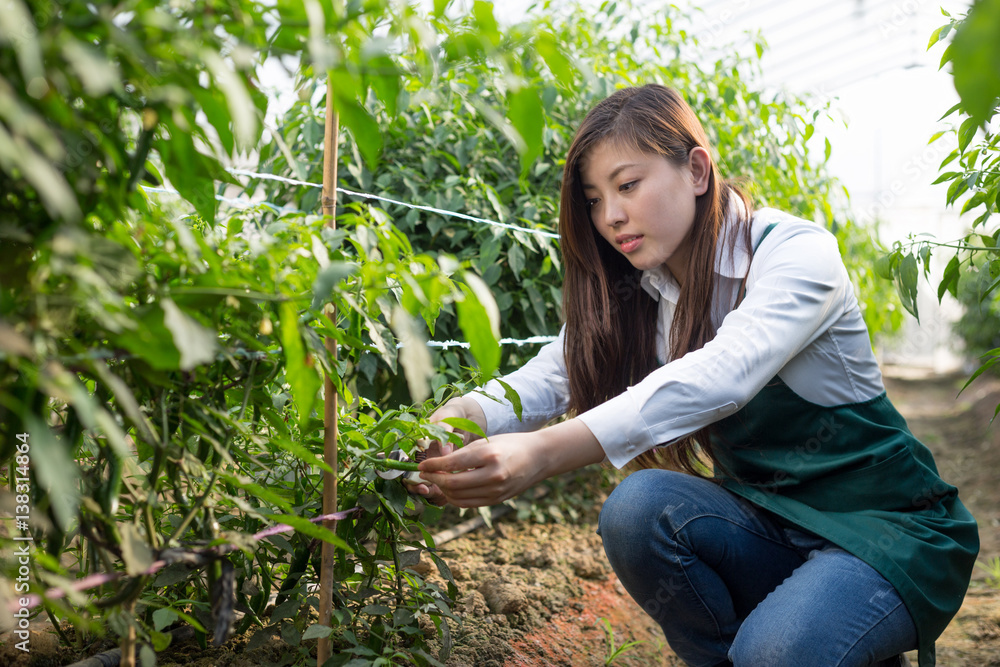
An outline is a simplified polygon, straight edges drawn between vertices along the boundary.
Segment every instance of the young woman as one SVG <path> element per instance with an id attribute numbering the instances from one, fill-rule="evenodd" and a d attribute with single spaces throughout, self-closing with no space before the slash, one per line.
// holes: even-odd
<path id="1" fill-rule="evenodd" d="M 601 511 L 599 528 L 610 563 L 630 595 L 660 624 L 672 649 L 690 666 L 729 665 L 756 667 L 898 664 L 900 653 L 919 647 L 921 666 L 934 664 L 934 641 L 961 605 L 978 549 L 977 526 L 952 487 L 940 479 L 930 452 L 912 436 L 886 396 L 854 292 L 833 236 L 820 226 L 771 209 L 753 211 L 745 193 L 721 180 L 703 128 L 689 107 L 673 89 L 652 85 L 618 91 L 595 107 L 584 120 L 567 157 L 561 195 L 560 228 L 565 265 L 564 326 L 557 340 L 505 380 L 518 392 L 524 410 L 520 422 L 497 383 L 447 403 L 435 416 L 471 418 L 490 436 L 453 452 L 446 446 L 420 465 L 425 483 L 414 488 L 432 499 L 466 507 L 498 503 L 551 476 L 606 459 L 619 468 L 633 461 L 642 466 L 615 489 Z M 655 467 L 664 453 L 681 473 Z M 541 429 L 548 421 L 569 411 L 576 417 Z"/>

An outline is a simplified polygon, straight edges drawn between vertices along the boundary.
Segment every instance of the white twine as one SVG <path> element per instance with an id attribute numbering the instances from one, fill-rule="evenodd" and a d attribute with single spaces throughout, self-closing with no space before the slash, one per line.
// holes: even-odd
<path id="1" fill-rule="evenodd" d="M 535 229 L 473 216 L 462 213 L 429 206 L 409 203 L 369 193 L 352 191 L 338 186 L 337 191 L 347 195 L 372 199 L 402 206 L 409 208 L 467 220 L 479 223 L 556 239 L 560 238 L 558 233 Z M 230 173 L 259 179 L 276 181 L 294 185 L 298 185 L 317 188 L 322 188 L 323 185 L 271 174 L 265 174 L 239 169 L 228 169 Z"/>
<path id="2" fill-rule="evenodd" d="M 501 344 L 509 344 L 519 346 L 534 344 L 545 344 L 556 340 L 557 336 L 534 336 L 524 339 L 503 338 L 498 342 Z M 425 346 L 429 347 L 445 349 L 455 347 L 470 348 L 470 343 L 461 341 L 449 340 L 447 341 L 427 341 Z M 402 348 L 403 344 L 397 344 L 397 349 Z"/>
<path id="3" fill-rule="evenodd" d="M 454 211 L 404 202 L 368 193 L 353 191 L 338 187 L 336 191 L 349 195 L 382 201 L 410 208 L 463 219 L 522 232 L 558 239 L 559 234 L 476 217 Z M 227 169 L 231 174 L 322 189 L 322 185 L 272 174 L 264 174 L 242 169 Z M 264 205 L 279 212 L 303 212 L 286 206 L 279 206 L 267 201 L 253 202 L 248 200 L 227 198 L 216 194 L 217 200 L 239 208 L 247 208 Z M 555 340 L 556 336 L 534 336 L 523 339 L 503 338 L 499 344 L 520 346 L 534 344 L 545 344 Z M 453 347 L 469 348 L 471 343 L 452 340 L 446 341 L 426 341 L 426 347 L 446 349 Z M 180 195 L 176 189 L 139 185 L 144 192 Z M 397 348 L 402 348 L 403 344 L 397 344 Z"/>

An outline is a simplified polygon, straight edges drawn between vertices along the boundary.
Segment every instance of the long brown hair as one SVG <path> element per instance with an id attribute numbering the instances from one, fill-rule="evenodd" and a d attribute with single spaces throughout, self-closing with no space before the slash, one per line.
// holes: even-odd
<path id="1" fill-rule="evenodd" d="M 706 133 L 691 108 L 675 90 L 652 83 L 642 87 L 620 89 L 594 107 L 581 124 L 567 155 L 561 192 L 560 221 L 561 246 L 565 264 L 563 307 L 566 319 L 565 356 L 570 388 L 570 409 L 578 414 L 617 396 L 658 367 L 656 344 L 658 304 L 640 287 L 641 272 L 599 235 L 590 219 L 580 179 L 580 163 L 594 147 L 609 140 L 624 148 L 664 157 L 677 167 L 687 165 L 691 149 L 700 146 L 711 152 Z M 746 216 L 730 228 L 732 248 L 741 240 L 749 250 L 751 201 L 739 188 L 723 181 L 712 159 L 707 192 L 697 197 L 694 223 L 690 232 L 691 254 L 669 336 L 669 359 L 675 359 L 700 348 L 716 335 L 711 318 L 711 305 L 715 287 L 716 248 L 732 194 L 742 200 Z M 671 445 L 666 451 L 671 467 L 702 476 L 706 470 L 699 461 L 699 449 L 716 464 L 707 427 Z M 635 462 L 644 467 L 661 467 L 664 463 L 655 450 L 640 455 Z"/>

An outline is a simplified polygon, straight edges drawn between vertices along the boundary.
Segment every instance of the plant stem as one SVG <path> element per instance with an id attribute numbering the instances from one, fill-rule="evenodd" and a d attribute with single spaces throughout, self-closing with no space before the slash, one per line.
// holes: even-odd
<path id="1" fill-rule="evenodd" d="M 182 535 L 208 497 L 214 485 L 217 478 L 217 471 L 213 470 L 211 477 L 205 490 L 195 503 L 188 513 L 166 542 L 169 546 Z"/>
<path id="2" fill-rule="evenodd" d="M 122 638 L 121 651 L 122 656 L 121 661 L 122 667 L 135 667 L 136 663 L 135 649 L 136 647 L 136 632 L 135 621 L 132 619 L 134 611 L 134 600 L 123 606 L 123 610 L 128 617 L 128 625 L 126 635 Z"/>
<path id="3" fill-rule="evenodd" d="M 53 626 L 57 633 L 61 638 L 65 645 L 70 646 L 75 645 L 75 642 L 73 642 L 69 639 L 60 626 L 60 624 L 50 609 L 46 605 L 45 610 Z"/>
<path id="4" fill-rule="evenodd" d="M 252 360 L 250 368 L 247 375 L 246 386 L 240 410 L 236 420 L 241 422 L 245 414 L 253 387 L 253 381 L 257 363 L 257 359 Z"/>
<path id="5" fill-rule="evenodd" d="M 916 240 L 901 244 L 901 248 L 909 249 L 919 245 L 930 245 L 936 247 L 940 247 L 951 248 L 959 250 L 967 250 L 989 252 L 1000 252 L 1000 247 L 994 247 L 978 246 L 966 244 L 959 240 L 947 242 L 941 242 L 926 240 Z"/>

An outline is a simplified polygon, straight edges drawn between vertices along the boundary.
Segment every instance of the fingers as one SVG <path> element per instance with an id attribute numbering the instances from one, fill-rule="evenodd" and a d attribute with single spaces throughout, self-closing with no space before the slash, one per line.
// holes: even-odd
<path id="1" fill-rule="evenodd" d="M 409 492 L 422 496 L 430 503 L 437 505 L 442 505 L 450 501 L 445 492 L 431 479 L 423 475 L 425 470 L 421 469 L 421 477 L 427 481 L 422 483 L 406 480 L 402 481 Z M 455 446 L 446 440 L 430 440 L 426 450 L 426 461 L 439 461 L 450 456 L 455 453 Z M 437 410 L 430 418 L 430 422 L 440 422 L 444 419 L 455 417 L 465 418 L 466 414 L 459 404 L 447 404 Z M 447 470 L 463 470 L 473 466 L 461 463 L 468 459 L 464 457 L 445 465 Z M 464 444 L 469 441 L 469 434 L 463 431 L 458 431 Z M 439 425 L 454 434 L 455 429 L 450 425 L 443 423 Z M 437 462 L 432 468 L 436 470 Z"/>
<path id="2" fill-rule="evenodd" d="M 429 468 L 425 470 L 422 463 L 421 477 L 441 490 L 449 503 L 459 507 L 476 507 L 495 504 L 515 495 L 517 489 L 515 484 L 505 472 L 504 466 L 498 462 L 495 453 L 487 451 L 485 447 L 478 447 L 472 445 L 449 456 L 426 461 Z M 431 471 L 430 466 L 443 468 L 438 472 Z"/>
<path id="3" fill-rule="evenodd" d="M 426 449 L 428 458 L 446 456 L 454 451 L 454 447 L 451 443 L 436 441 L 431 441 L 431 442 L 427 450 Z"/>
<path id="4" fill-rule="evenodd" d="M 416 483 L 408 481 L 403 481 L 404 485 L 410 493 L 422 496 L 427 502 L 439 506 L 443 505 L 447 503 L 447 499 L 441 489 L 434 484 L 422 483 Z"/>
<path id="5" fill-rule="evenodd" d="M 457 472 L 474 468 L 479 468 L 496 462 L 494 457 L 489 454 L 482 444 L 474 443 L 461 449 L 434 457 L 429 457 L 419 465 L 421 473 Z M 450 449 L 450 445 L 441 443 L 441 452 Z"/>
<path id="6" fill-rule="evenodd" d="M 483 469 L 476 469 L 458 473 L 421 473 L 422 477 L 428 482 L 435 485 L 450 498 L 470 497 L 474 494 L 482 496 L 485 490 L 490 490 L 503 484 L 493 472 Z"/>
<path id="7" fill-rule="evenodd" d="M 420 473 L 425 482 L 416 482 L 402 479 L 404 485 L 410 493 L 421 496 L 430 504 L 441 506 L 449 503 L 458 507 L 478 507 L 497 503 L 495 491 L 492 495 L 483 495 L 494 486 L 485 480 L 492 480 L 490 473 L 481 469 L 476 469 L 458 473 Z M 439 485 L 434 481 L 439 481 L 445 488 Z"/>
<path id="8" fill-rule="evenodd" d="M 449 455 L 426 460 L 420 464 L 420 473 L 423 479 L 437 486 L 451 504 L 460 507 L 476 507 L 500 503 L 520 493 L 537 481 L 535 474 L 539 466 L 528 452 L 531 448 L 525 440 L 525 436 L 520 435 L 514 436 L 495 436 L 488 441 L 480 440 Z"/>

